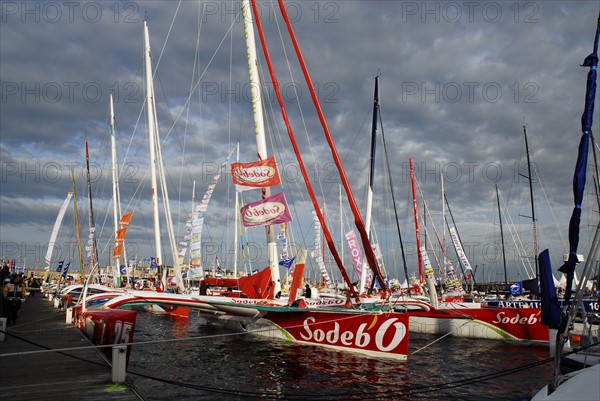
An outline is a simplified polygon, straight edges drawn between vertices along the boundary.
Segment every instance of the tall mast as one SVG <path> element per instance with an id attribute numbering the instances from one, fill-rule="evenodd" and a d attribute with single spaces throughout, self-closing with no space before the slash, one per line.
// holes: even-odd
<path id="1" fill-rule="evenodd" d="M 83 256 L 83 251 L 81 241 L 81 236 L 79 220 L 77 205 L 77 194 L 76 190 L 74 174 L 71 169 L 71 175 L 73 191 L 74 210 L 76 229 L 78 247 L 80 263 L 81 273 L 82 277 L 85 277 L 85 272 Z"/>
<path id="2" fill-rule="evenodd" d="M 502 216 L 501 211 L 499 196 L 498 186 L 496 184 L 495 186 L 497 198 L 497 202 L 499 218 L 500 230 L 501 240 L 502 250 L 503 264 L 504 270 L 505 284 L 508 283 L 507 274 L 506 259 L 505 252 L 505 248 L 503 232 Z M 536 259 L 537 261 L 537 256 Z"/>
<path id="3" fill-rule="evenodd" d="M 87 185 L 89 205 L 89 212 L 88 219 L 89 225 L 88 254 L 90 261 L 90 279 L 92 279 L 91 275 L 95 269 L 98 262 L 98 256 L 96 244 L 95 231 L 95 224 L 93 210 L 92 193 L 90 172 L 89 151 L 87 136 L 85 141 L 86 161 L 86 169 Z"/>
<path id="4" fill-rule="evenodd" d="M 376 147 L 377 122 L 379 110 L 379 90 L 378 88 L 379 76 L 375 76 L 375 80 L 373 102 L 372 124 L 370 150 L 370 167 L 368 179 L 367 197 L 367 201 L 365 223 L 365 228 L 369 241 L 371 234 L 372 207 L 373 199 L 373 188 L 375 167 Z M 367 274 L 366 263 L 364 262 L 361 271 L 361 278 L 359 292 L 364 294 L 365 290 Z"/>
<path id="5" fill-rule="evenodd" d="M 254 120 L 255 133 L 258 157 L 261 160 L 268 158 L 266 141 L 264 123 L 263 110 L 261 101 L 260 82 L 258 71 L 258 61 L 254 34 L 253 19 L 249 0 L 242 0 L 242 8 L 246 38 L 247 55 L 252 105 Z M 271 279 L 274 284 L 274 295 L 281 291 L 281 287 L 275 230 L 269 224 L 266 228 L 268 251 L 268 258 L 271 271 Z M 263 188 L 263 198 L 270 197 L 270 188 Z"/>
<path id="6" fill-rule="evenodd" d="M 162 257 L 162 249 L 160 231 L 160 226 L 158 204 L 157 181 L 157 171 L 156 144 L 157 135 L 156 134 L 156 126 L 155 105 L 153 81 L 153 74 L 151 64 L 151 53 L 147 20 L 144 20 L 144 46 L 146 93 L 146 104 L 147 126 L 149 142 L 149 152 L 151 175 L 151 191 L 153 215 L 155 249 L 156 261 L 157 266 L 161 266 L 163 262 Z"/>
<path id="7" fill-rule="evenodd" d="M 109 96 L 109 122 L 111 138 L 111 148 L 112 170 L 112 182 L 113 204 L 113 213 L 114 231 L 115 239 L 117 238 L 119 227 L 119 221 L 121 217 L 119 182 L 119 169 L 116 150 L 116 139 L 115 120 L 113 100 L 112 92 Z M 120 252 L 119 257 L 116 261 L 116 265 L 114 267 L 114 276 L 116 279 L 116 284 L 118 288 L 120 285 Z M 123 244 L 123 249 L 125 249 L 124 242 Z"/>
<path id="8" fill-rule="evenodd" d="M 533 191 L 532 176 L 530 156 L 527 137 L 527 132 L 526 127 L 527 126 L 523 125 L 523 130 L 524 134 L 526 151 L 528 172 L 528 178 L 530 194 L 531 213 L 533 236 L 534 251 L 534 255 L 536 278 L 539 278 L 538 254 L 537 229 L 537 225 L 535 213 L 534 200 Z"/>
<path id="9" fill-rule="evenodd" d="M 420 284 L 422 285 L 424 281 L 423 274 L 423 265 L 421 253 L 420 232 L 419 226 L 418 211 L 418 206 L 416 198 L 415 180 L 414 173 L 412 158 L 409 158 L 409 163 L 411 182 L 411 186 L 413 198 L 413 208 L 415 225 L 416 241 L 417 253 L 418 257 L 419 279 Z"/>
<path id="10" fill-rule="evenodd" d="M 239 222 L 240 224 L 239 202 L 239 192 L 235 191 L 235 218 L 234 241 L 234 278 L 238 278 L 238 250 L 240 241 L 239 238 L 240 232 Z M 239 162 L 240 153 L 239 148 L 239 140 L 236 145 L 236 162 Z"/>

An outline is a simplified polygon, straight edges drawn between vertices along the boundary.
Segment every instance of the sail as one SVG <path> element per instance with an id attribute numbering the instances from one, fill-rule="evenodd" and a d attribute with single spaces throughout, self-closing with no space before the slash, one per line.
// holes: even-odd
<path id="1" fill-rule="evenodd" d="M 582 134 L 580 141 L 578 155 L 573 180 L 574 207 L 569 224 L 569 255 L 568 260 L 558 270 L 566 274 L 567 278 L 567 285 L 565 295 L 565 300 L 569 300 L 572 293 L 572 284 L 576 264 L 578 260 L 577 253 L 579 241 L 579 231 L 580 225 L 582 204 L 585 187 L 588 155 L 590 136 L 592 127 L 596 88 L 596 84 L 598 60 L 598 45 L 600 34 L 600 16 L 599 16 L 592 53 L 585 58 L 582 66 L 590 68 L 587 76 L 585 102 L 584 111 L 581 118 Z"/>
<path id="2" fill-rule="evenodd" d="M 69 192 L 60 209 L 52 231 L 48 246 L 47 252 L 45 258 L 45 262 L 47 263 L 49 268 L 53 251 L 60 228 L 62 224 L 63 219 L 69 203 L 73 195 L 73 192 Z"/>

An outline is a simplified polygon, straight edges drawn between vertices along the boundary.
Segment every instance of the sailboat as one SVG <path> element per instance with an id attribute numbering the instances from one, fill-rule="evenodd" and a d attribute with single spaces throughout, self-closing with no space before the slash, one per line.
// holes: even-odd
<path id="1" fill-rule="evenodd" d="M 262 200 L 245 206 L 240 210 L 248 225 L 266 226 L 269 257 L 269 267 L 261 272 L 261 278 L 267 277 L 268 291 L 262 283 L 250 283 L 255 292 L 248 298 L 239 298 L 168 293 L 140 292 L 134 291 L 105 303 L 104 308 L 117 308 L 124 305 L 139 304 L 168 304 L 195 308 L 206 316 L 230 323 L 238 328 L 256 332 L 263 335 L 369 355 L 405 360 L 408 354 L 408 316 L 403 313 L 380 309 L 362 308 L 360 300 L 342 264 L 313 191 L 289 122 L 270 59 L 255 2 L 242 0 L 246 34 L 251 87 L 258 99 L 259 85 L 254 40 L 253 13 L 267 63 L 286 127 L 314 207 L 328 245 L 349 288 L 348 308 L 308 308 L 304 299 L 295 300 L 294 286 L 300 286 L 306 255 L 306 251 L 299 251 L 295 261 L 295 274 L 290 299 L 275 298 L 281 292 L 275 240 L 271 236 L 275 232 L 270 225 L 288 218 L 283 196 L 279 194 L 271 195 L 265 188 Z M 314 101 L 329 145 L 343 180 L 363 245 L 368 245 L 368 238 L 359 212 L 357 208 L 319 104 Z M 283 2 L 279 1 L 279 7 L 291 38 L 313 99 L 317 99 Z M 259 132 L 263 117 L 255 118 L 259 159 L 268 160 L 264 143 L 264 133 Z M 383 284 L 383 278 L 370 245 L 365 250 L 370 267 Z M 255 106 L 254 111 L 257 116 L 261 107 Z"/>
<path id="2" fill-rule="evenodd" d="M 566 357 L 563 353 L 567 345 L 575 318 L 579 312 L 585 317 L 589 316 L 583 306 L 584 291 L 594 265 L 600 255 L 600 222 L 599 222 L 586 260 L 581 275 L 581 280 L 576 287 L 573 303 L 560 306 L 554 284 L 548 249 L 539 254 L 542 297 L 542 318 L 551 333 L 551 352 L 554 359 L 554 376 L 551 382 L 537 393 L 531 400 L 548 400 L 559 399 L 566 395 L 583 400 L 600 400 L 600 383 L 598 379 L 600 372 L 600 357 L 585 359 L 587 351 L 581 351 L 582 359 L 591 365 L 563 376 L 562 364 Z M 572 283 L 578 261 L 579 230 L 585 185 L 589 144 L 592 131 L 595 101 L 598 58 L 598 47 L 600 39 L 600 14 L 599 12 L 592 53 L 586 57 L 582 66 L 589 67 L 587 79 L 584 111 L 581 118 L 581 136 L 573 180 L 574 207 L 569 224 L 569 256 L 559 270 L 567 275 L 567 283 L 565 301 L 570 302 L 572 295 Z M 600 346 L 596 337 L 596 349 Z"/>
<path id="3" fill-rule="evenodd" d="M 407 291 L 393 292 L 389 298 L 384 297 L 377 300 L 378 305 L 385 305 L 409 315 L 411 332 L 441 335 L 451 335 L 461 337 L 544 343 L 548 341 L 547 331 L 539 319 L 539 305 L 521 304 L 515 307 L 495 305 L 493 308 L 479 302 L 467 302 L 458 279 L 454 275 L 452 266 L 444 250 L 444 266 L 450 279 L 449 284 L 456 288 L 456 293 L 451 296 L 440 297 L 437 293 L 433 267 L 426 246 L 422 243 L 422 239 L 417 196 L 417 184 L 412 166 L 414 162 L 410 158 L 411 183 L 416 246 L 418 253 L 418 283 Z M 451 226 L 450 231 L 455 248 L 464 266 L 470 270 L 470 264 L 458 237 L 455 226 Z M 375 82 L 373 127 L 372 132 L 377 131 L 376 122 L 381 119 L 379 109 L 378 78 Z M 436 230 L 432 227 L 434 234 L 442 248 L 442 243 Z M 380 127 L 382 139 L 385 137 L 383 127 Z M 371 169 L 370 183 L 374 180 Z M 375 157 L 372 151 L 371 160 Z"/>

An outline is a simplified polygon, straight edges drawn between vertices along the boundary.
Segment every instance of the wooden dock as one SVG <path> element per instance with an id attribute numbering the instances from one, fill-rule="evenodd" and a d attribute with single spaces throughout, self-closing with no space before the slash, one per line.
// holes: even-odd
<path id="1" fill-rule="evenodd" d="M 0 400 L 50 400 L 138 400 L 143 399 L 131 384 L 116 384 L 111 382 L 111 366 L 103 356 L 74 325 L 65 323 L 65 313 L 55 309 L 50 301 L 38 293 L 28 298 L 22 306 L 20 316 L 15 324 L 6 328 L 4 342 L 0 341 Z"/>

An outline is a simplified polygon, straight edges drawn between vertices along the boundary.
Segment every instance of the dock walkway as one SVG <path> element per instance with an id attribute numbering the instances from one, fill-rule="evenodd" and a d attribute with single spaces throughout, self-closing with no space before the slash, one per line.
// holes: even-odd
<path id="1" fill-rule="evenodd" d="M 92 400 L 136 400 L 144 399 L 128 384 L 116 384 L 111 382 L 111 366 L 104 357 L 74 325 L 65 323 L 65 313 L 57 310 L 48 300 L 38 293 L 29 297 L 22 306 L 20 316 L 15 324 L 6 328 L 4 342 L 0 341 L 0 399 L 13 401 L 24 400 L 63 400 L 67 401 Z M 46 350 L 61 350 L 60 352 Z"/>

